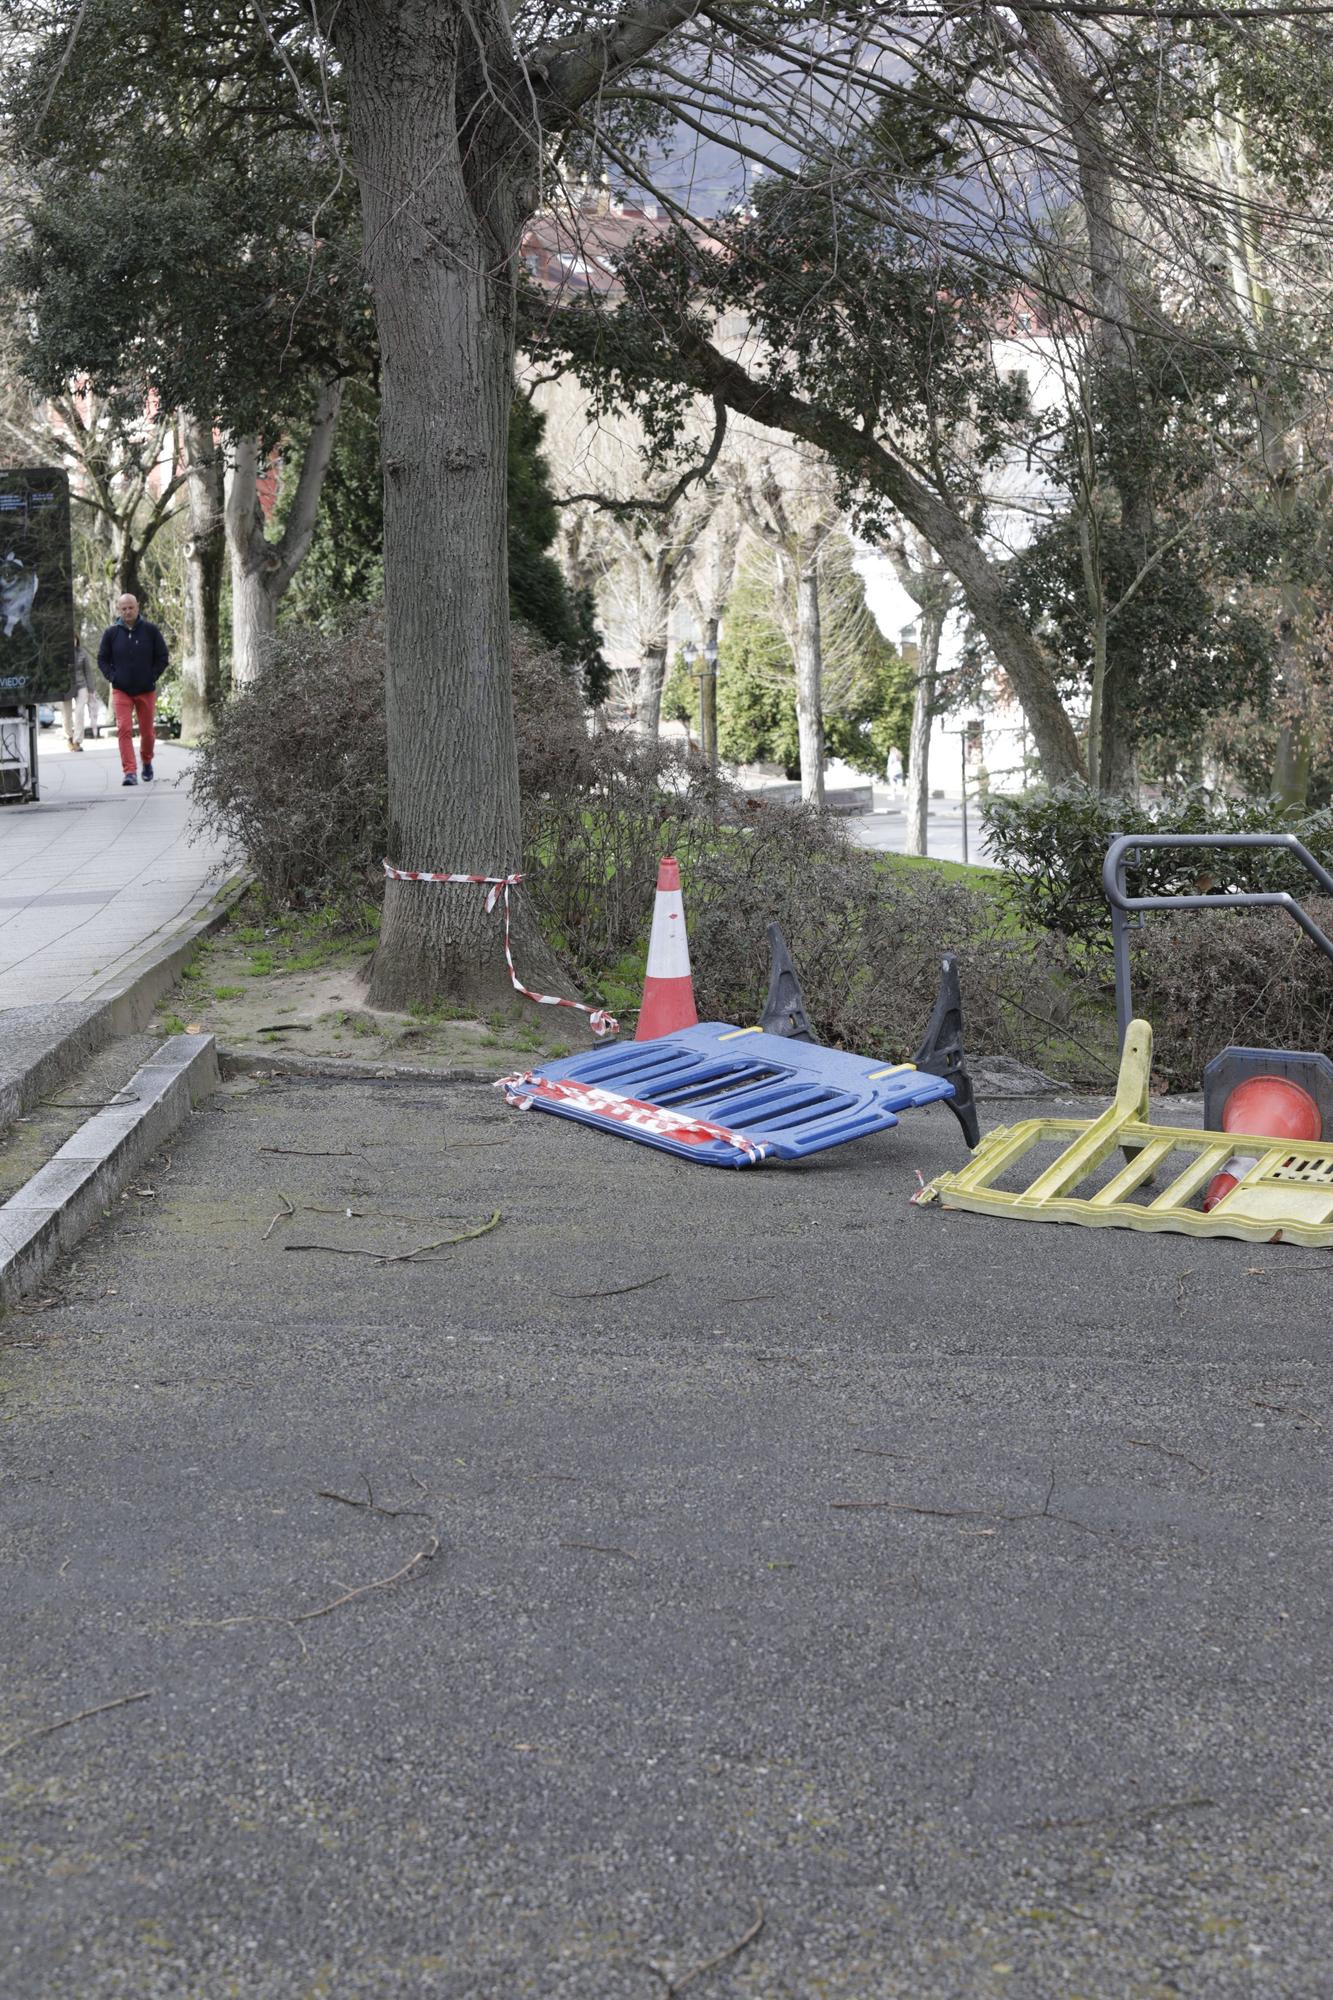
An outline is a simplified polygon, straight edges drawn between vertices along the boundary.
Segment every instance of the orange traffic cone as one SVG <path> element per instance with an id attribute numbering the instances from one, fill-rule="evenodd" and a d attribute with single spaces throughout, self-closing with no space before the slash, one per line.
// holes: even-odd
<path id="1" fill-rule="evenodd" d="M 1304 1089 L 1287 1079 L 1267 1074 L 1245 1079 L 1229 1096 L 1223 1112 L 1221 1129 L 1280 1139 L 1310 1141 L 1322 1138 L 1322 1119 L 1316 1102 Z M 1203 1201 L 1204 1212 L 1210 1212 L 1256 1164 L 1255 1156 L 1234 1155 L 1210 1183 Z"/>
<path id="2" fill-rule="evenodd" d="M 657 1038 L 698 1023 L 694 997 L 678 863 L 673 857 L 660 859 L 642 1005 L 635 1034 L 635 1041 Z"/>

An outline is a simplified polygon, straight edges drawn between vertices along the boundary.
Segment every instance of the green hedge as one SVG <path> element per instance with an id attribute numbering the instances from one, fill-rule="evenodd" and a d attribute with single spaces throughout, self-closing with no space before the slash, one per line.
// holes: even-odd
<path id="1" fill-rule="evenodd" d="M 1102 885 L 1102 868 L 1108 848 L 1117 835 L 1132 833 L 1294 833 L 1324 866 L 1333 868 L 1333 810 L 1291 815 L 1274 800 L 1230 800 L 1198 788 L 1152 804 L 1099 795 L 1080 783 L 1014 797 L 992 796 L 983 809 L 993 855 L 1003 871 L 1004 891 L 1024 928 L 1050 930 L 1092 946 L 1109 938 L 1110 912 Z M 1215 893 L 1233 889 L 1286 890 L 1307 898 L 1316 887 L 1303 868 L 1288 856 L 1263 850 L 1232 852 L 1185 848 L 1140 854 L 1126 868 L 1126 886 L 1132 895 Z"/>

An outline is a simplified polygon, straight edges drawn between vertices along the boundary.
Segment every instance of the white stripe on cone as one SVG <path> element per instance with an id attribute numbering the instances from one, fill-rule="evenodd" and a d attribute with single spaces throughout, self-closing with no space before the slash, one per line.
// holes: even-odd
<path id="1" fill-rule="evenodd" d="M 678 864 L 673 857 L 660 859 L 642 1005 L 635 1036 L 636 1041 L 656 1038 L 696 1024 L 698 1017 L 694 999 L 686 927 Z"/>

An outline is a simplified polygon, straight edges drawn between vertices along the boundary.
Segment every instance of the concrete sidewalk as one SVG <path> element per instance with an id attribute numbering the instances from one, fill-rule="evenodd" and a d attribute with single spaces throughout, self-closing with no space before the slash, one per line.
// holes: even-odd
<path id="1" fill-rule="evenodd" d="M 293 1077 L 227 1084 L 57 1273 L 48 1308 L 6 1319 L 0 1361 L 0 1557 L 6 1662 L 0 1693 L 0 1956 L 6 2000 L 245 1995 L 247 2000 L 644 2000 L 678 1990 L 712 2000 L 1315 2000 L 1333 1952 L 1328 1584 L 1329 1253 L 1012 1223 L 908 1205 L 917 1180 L 961 1160 L 958 1130 L 942 1108 L 793 1169 L 714 1171 L 503 1102 L 478 1079 Z M 987 1125 L 1037 1108 L 988 1102 Z"/>
<path id="2" fill-rule="evenodd" d="M 153 943 L 191 921 L 215 895 L 227 872 L 223 853 L 215 843 L 189 841 L 190 801 L 186 782 L 193 754 L 170 742 L 158 742 L 154 783 L 124 790 L 115 738 L 90 741 L 82 754 L 68 752 L 57 732 L 43 732 L 40 749 L 41 798 L 36 804 L 0 807 L 0 1048 L 5 1040 L 4 1013 L 85 1001 L 131 965 Z"/>

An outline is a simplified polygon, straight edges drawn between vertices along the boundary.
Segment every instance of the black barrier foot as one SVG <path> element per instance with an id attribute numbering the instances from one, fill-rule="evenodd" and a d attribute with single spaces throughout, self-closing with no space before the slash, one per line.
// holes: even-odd
<path id="1" fill-rule="evenodd" d="M 961 993 L 957 959 L 951 952 L 943 956 L 940 982 L 935 1004 L 924 1036 L 914 1058 L 916 1069 L 945 1079 L 953 1085 L 954 1095 L 948 1106 L 958 1120 L 970 1150 L 978 1146 L 980 1134 L 972 1082 L 965 1063 Z"/>
<path id="2" fill-rule="evenodd" d="M 760 1024 L 764 1031 L 774 1035 L 818 1045 L 818 1040 L 809 1022 L 799 981 L 788 947 L 778 924 L 774 922 L 769 924 L 767 933 L 772 956 L 769 989 Z"/>

